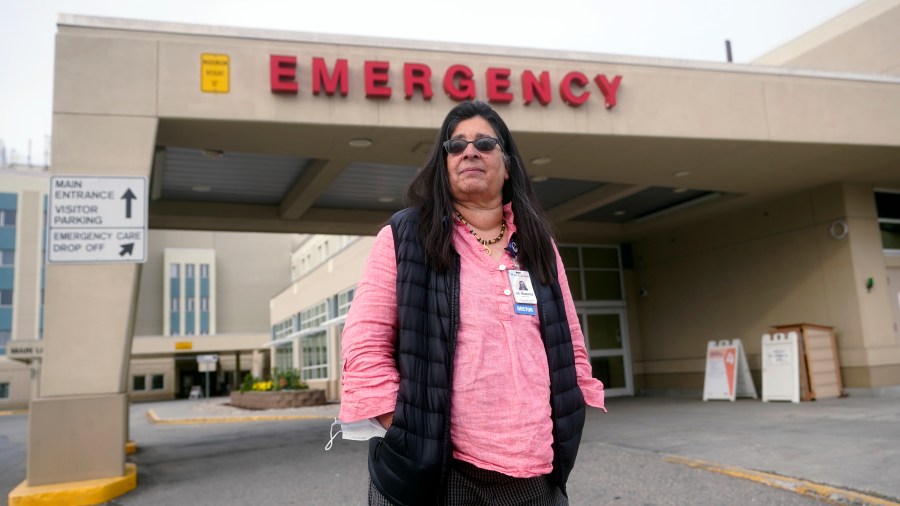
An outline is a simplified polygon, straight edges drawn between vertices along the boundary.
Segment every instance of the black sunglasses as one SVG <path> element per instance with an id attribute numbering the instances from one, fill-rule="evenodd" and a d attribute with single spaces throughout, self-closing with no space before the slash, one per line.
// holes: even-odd
<path id="1" fill-rule="evenodd" d="M 477 150 L 484 153 L 490 152 L 499 144 L 501 144 L 500 140 L 492 137 L 481 137 L 471 141 L 467 141 L 463 139 L 451 139 L 444 142 L 443 146 L 448 153 L 453 154 L 459 154 L 466 150 L 469 143 L 472 143 Z"/>

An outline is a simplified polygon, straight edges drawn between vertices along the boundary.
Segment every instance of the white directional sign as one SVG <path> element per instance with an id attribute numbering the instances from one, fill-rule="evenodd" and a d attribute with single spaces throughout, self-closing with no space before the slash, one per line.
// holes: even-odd
<path id="1" fill-rule="evenodd" d="M 52 176 L 50 181 L 48 224 L 47 259 L 49 263 L 142 263 L 146 261 L 148 204 L 147 179 L 142 177 L 58 176 Z"/>

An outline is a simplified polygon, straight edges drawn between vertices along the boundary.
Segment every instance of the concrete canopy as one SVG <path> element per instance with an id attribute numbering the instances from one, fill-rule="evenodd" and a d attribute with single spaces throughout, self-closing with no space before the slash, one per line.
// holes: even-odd
<path id="1" fill-rule="evenodd" d="M 513 131 L 532 178 L 550 178 L 533 186 L 564 240 L 623 242 L 830 181 L 899 183 L 900 129 L 900 78 L 790 70 L 739 65 L 629 58 L 602 55 L 275 32 L 62 16 L 58 41 L 56 113 L 136 114 L 158 118 L 151 189 L 150 227 L 157 228 L 358 234 L 371 234 L 402 204 L 405 184 L 427 157 L 443 115 L 456 103 L 440 89 L 443 69 L 458 63 L 473 68 L 477 99 L 485 99 L 485 68 L 510 69 L 512 101 L 493 104 Z M 565 104 L 554 88 L 569 71 L 622 77 L 615 108 L 605 109 L 600 91 L 589 82 L 590 100 L 578 107 Z M 311 93 L 311 59 L 322 57 L 329 73 L 340 58 L 349 61 L 347 96 Z M 230 89 L 227 93 L 203 93 L 199 85 L 202 54 L 229 55 Z M 296 56 L 298 94 L 278 94 L 270 88 L 270 55 Z M 548 71 L 554 93 L 548 105 L 524 104 L 518 76 L 524 71 Z M 387 61 L 393 97 L 377 99 L 365 97 L 363 61 Z M 434 96 L 427 101 L 418 90 L 404 100 L 402 65 L 415 62 L 429 65 Z M 259 191 L 258 198 L 247 202 L 226 191 L 229 181 L 239 189 Z M 369 139 L 370 147 L 351 147 L 352 139 Z M 110 90 L 110 75 L 118 75 L 117 89 Z M 76 76 L 82 83 L 65 84 Z"/>

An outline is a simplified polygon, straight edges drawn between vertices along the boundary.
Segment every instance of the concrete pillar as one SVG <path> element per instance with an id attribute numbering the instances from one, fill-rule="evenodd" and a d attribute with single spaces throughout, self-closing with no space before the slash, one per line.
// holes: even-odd
<path id="1" fill-rule="evenodd" d="M 32 402 L 29 423 L 27 482 L 29 486 L 124 476 L 128 418 L 127 381 L 141 264 L 49 264 L 46 269 L 44 338 L 40 397 Z M 68 175 L 146 176 L 149 180 L 157 122 L 155 117 L 122 116 L 61 113 L 54 114 L 52 173 Z M 60 93 L 57 89 L 55 107 L 59 109 Z"/>
<path id="2" fill-rule="evenodd" d="M 241 372 L 241 360 L 240 362 L 241 355 L 241 351 L 235 351 L 235 364 L 232 391 L 239 391 L 242 381 Z"/>
<path id="3" fill-rule="evenodd" d="M 253 377 L 260 378 L 262 377 L 263 373 L 265 359 L 265 355 L 259 350 L 253 350 L 252 355 L 252 360 L 251 373 Z"/>

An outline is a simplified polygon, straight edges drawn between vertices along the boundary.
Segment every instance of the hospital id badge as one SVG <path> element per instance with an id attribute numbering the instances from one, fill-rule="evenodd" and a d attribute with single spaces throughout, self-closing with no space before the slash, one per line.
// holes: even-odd
<path id="1" fill-rule="evenodd" d="M 537 304 L 537 299 L 530 278 L 530 272 L 523 270 L 518 270 L 510 269 L 508 272 L 511 287 L 516 304 Z"/>

